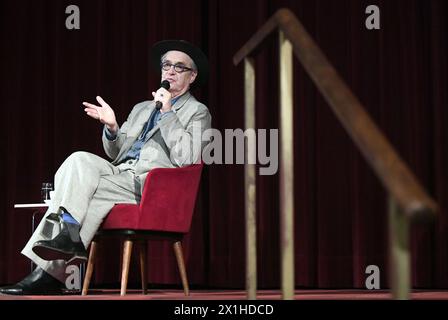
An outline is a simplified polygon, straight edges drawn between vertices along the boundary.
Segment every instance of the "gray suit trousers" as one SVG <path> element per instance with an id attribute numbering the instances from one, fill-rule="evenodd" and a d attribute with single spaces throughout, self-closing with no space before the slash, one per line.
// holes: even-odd
<path id="1" fill-rule="evenodd" d="M 46 214 L 25 246 L 22 253 L 47 272 L 64 283 L 66 276 L 66 264 L 63 260 L 47 261 L 43 260 L 32 251 L 32 247 L 35 242 L 41 240 L 48 240 L 54 238 L 59 232 L 59 225 L 51 223 L 46 217 L 51 213 L 59 213 L 62 206 L 81 224 L 80 235 L 84 245 L 87 248 L 105 217 L 116 203 L 128 203 L 135 204 L 140 202 L 141 196 L 139 183 L 135 176 L 135 161 L 121 164 L 116 166 L 102 158 L 87 152 L 75 152 L 67 158 L 57 171 L 54 178 L 54 194 Z"/>

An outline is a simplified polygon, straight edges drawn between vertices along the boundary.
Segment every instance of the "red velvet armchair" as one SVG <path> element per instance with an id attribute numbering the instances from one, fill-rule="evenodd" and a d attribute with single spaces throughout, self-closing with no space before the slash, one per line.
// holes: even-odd
<path id="1" fill-rule="evenodd" d="M 86 295 L 88 290 L 94 266 L 98 245 L 99 238 L 112 235 L 124 238 L 120 295 L 125 295 L 127 286 L 131 254 L 134 243 L 140 244 L 140 265 L 143 294 L 146 294 L 147 288 L 146 265 L 147 239 L 166 239 L 172 241 L 185 295 L 189 295 L 188 281 L 183 256 L 181 242 L 184 235 L 189 232 L 203 165 L 196 164 L 180 168 L 158 168 L 151 170 L 147 176 L 140 204 L 116 204 L 106 218 L 91 244 L 87 268 L 82 290 L 82 295 Z"/>

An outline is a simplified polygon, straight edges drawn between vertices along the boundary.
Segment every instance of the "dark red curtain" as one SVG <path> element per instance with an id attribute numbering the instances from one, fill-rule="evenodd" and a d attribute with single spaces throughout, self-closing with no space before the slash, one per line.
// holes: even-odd
<path id="1" fill-rule="evenodd" d="M 13 209 L 14 203 L 39 202 L 41 182 L 50 181 L 63 160 L 74 151 L 85 150 L 105 157 L 100 140 L 101 126 L 83 114 L 81 103 L 101 95 L 115 109 L 119 123 L 123 121 L 134 104 L 149 98 L 160 80 L 148 64 L 150 47 L 155 41 L 171 38 L 184 39 L 200 45 L 209 57 L 211 70 L 209 84 L 194 94 L 211 109 L 214 127 L 222 131 L 244 127 L 244 108 L 243 65 L 233 66 L 232 56 L 278 8 L 287 7 L 295 13 L 429 192 L 440 206 L 437 223 L 429 226 L 414 226 L 412 230 L 412 248 L 413 286 L 429 288 L 446 288 L 448 284 L 448 227 L 447 220 L 448 178 L 448 146 L 447 75 L 447 2 L 442 0 L 402 0 L 388 1 L 340 0 L 220 1 L 214 0 L 168 1 L 118 0 L 78 1 L 50 0 L 43 1 L 1 0 L 0 5 L 0 95 L 2 119 L 0 146 L 2 151 L 0 168 L 3 190 L 0 194 L 0 283 L 13 283 L 29 273 L 29 261 L 19 253 L 30 235 L 31 211 Z M 387 194 L 301 66 L 295 61 L 294 71 L 295 191 L 295 274 L 297 287 L 324 288 L 364 288 L 366 266 L 373 264 L 380 266 L 382 287 L 388 286 L 387 217 Z M 190 283 L 202 287 L 243 288 L 245 276 L 243 165 L 210 165 L 204 173 L 191 232 L 184 241 Z M 257 176 L 258 277 L 260 287 L 274 288 L 279 286 L 279 213 L 278 176 Z M 278 128 L 277 36 L 273 35 L 256 57 L 257 77 L 257 127 L 267 129 Z M 159 284 L 179 284 L 174 257 L 169 244 L 156 242 L 149 246 L 149 282 Z M 120 267 L 117 241 L 104 244 L 95 279 L 98 284 L 117 283 Z M 79 5 L 81 15 L 81 30 L 65 29 L 65 8 L 71 4 Z M 365 28 L 366 6 L 375 4 L 381 9 L 381 29 L 372 31 Z M 131 283 L 138 283 L 137 265 L 134 259 Z"/>

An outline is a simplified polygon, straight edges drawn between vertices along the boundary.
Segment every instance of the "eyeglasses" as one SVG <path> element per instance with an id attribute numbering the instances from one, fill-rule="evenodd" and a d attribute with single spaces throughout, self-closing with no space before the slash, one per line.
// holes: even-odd
<path id="1" fill-rule="evenodd" d="M 166 71 L 170 70 L 174 65 L 174 70 L 178 73 L 182 73 L 188 71 L 193 71 L 193 69 L 191 68 L 185 67 L 184 65 L 180 64 L 172 64 L 168 62 L 165 62 L 161 64 L 161 68 L 165 71 Z"/>

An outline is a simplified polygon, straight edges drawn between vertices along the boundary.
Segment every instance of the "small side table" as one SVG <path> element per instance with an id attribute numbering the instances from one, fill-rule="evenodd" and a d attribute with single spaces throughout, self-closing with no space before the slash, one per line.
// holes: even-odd
<path id="1" fill-rule="evenodd" d="M 45 213 L 48 208 L 48 204 L 44 203 L 32 203 L 28 204 L 15 204 L 14 207 L 16 209 L 25 209 L 34 210 L 32 216 L 32 233 L 34 233 L 35 229 L 35 216 L 40 213 Z"/>
<path id="2" fill-rule="evenodd" d="M 16 209 L 26 209 L 33 210 L 32 217 L 31 230 L 31 234 L 33 234 L 35 230 L 35 218 L 37 214 L 42 214 L 46 212 L 48 208 L 48 204 L 44 203 L 31 203 L 27 204 L 15 204 L 14 207 Z M 34 269 L 34 264 L 32 260 L 31 263 L 31 273 Z"/>

